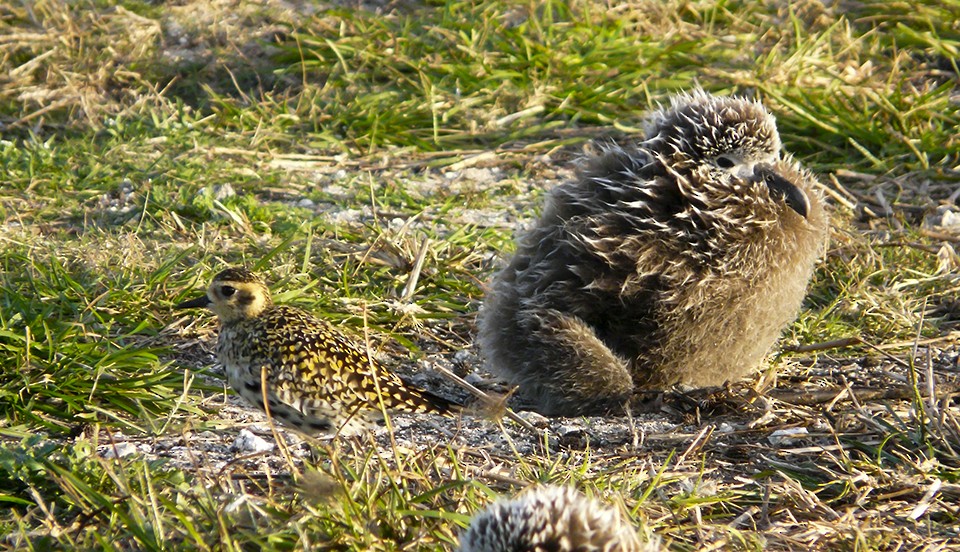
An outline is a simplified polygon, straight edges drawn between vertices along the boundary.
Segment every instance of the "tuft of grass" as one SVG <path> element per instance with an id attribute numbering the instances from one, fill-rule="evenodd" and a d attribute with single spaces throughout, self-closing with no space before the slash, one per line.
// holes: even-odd
<path id="1" fill-rule="evenodd" d="M 503 143 L 553 133 L 572 123 L 605 124 L 636 108 L 632 105 L 647 87 L 675 89 L 693 80 L 690 64 L 684 71 L 663 77 L 656 74 L 656 64 L 678 64 L 702 44 L 682 36 L 655 43 L 639 41 L 630 35 L 630 22 L 587 3 L 548 2 L 537 6 L 453 3 L 386 18 L 368 13 L 343 10 L 328 12 L 297 35 L 277 61 L 290 64 L 289 72 L 321 86 L 304 91 L 298 107 L 306 110 L 302 116 L 320 136 L 335 135 L 367 153 L 388 146 L 431 150 L 475 144 Z"/>
<path id="2" fill-rule="evenodd" d="M 143 288 L 162 281 L 169 273 L 173 263 L 162 266 L 152 274 L 119 271 L 112 274 L 95 274 L 83 265 L 82 252 L 61 250 L 51 251 L 39 247 L 17 252 L 8 250 L 3 258 L 2 289 L 0 293 L 0 336 L 3 369 L 0 373 L 0 407 L 8 424 L 34 426 L 57 432 L 75 432 L 84 424 L 108 420 L 132 432 L 156 431 L 155 420 L 177 409 L 184 389 L 184 375 L 160 359 L 166 348 L 151 345 L 146 336 L 159 330 L 158 320 L 143 316 Z"/>

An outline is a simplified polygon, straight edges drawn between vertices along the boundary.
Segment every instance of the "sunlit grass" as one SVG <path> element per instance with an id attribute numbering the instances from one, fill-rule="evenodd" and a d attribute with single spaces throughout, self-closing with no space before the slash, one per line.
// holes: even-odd
<path id="1" fill-rule="evenodd" d="M 380 457 L 373 446 L 312 447 L 308 463 L 323 485 L 248 461 L 218 472 L 199 460 L 189 468 L 150 458 L 106 458 L 115 436 L 146 442 L 217 429 L 208 419 L 222 383 L 202 369 L 215 318 L 174 312 L 171 305 L 194 295 L 226 264 L 244 264 L 266 277 L 277 301 L 314 311 L 406 361 L 470 352 L 474 317 L 490 275 L 571 161 L 591 138 L 633 132 L 648 109 L 689 87 L 757 96 L 775 113 L 786 149 L 818 174 L 830 198 L 835 230 L 800 317 L 783 341 L 805 345 L 858 336 L 865 344 L 822 354 L 836 363 L 822 369 L 814 356 L 787 354 L 772 361 L 793 378 L 871 378 L 881 345 L 921 376 L 927 366 L 906 354 L 915 338 L 944 338 L 955 326 L 956 239 L 927 220 L 937 207 L 955 209 L 958 167 L 960 6 L 955 0 L 824 5 L 818 2 L 457 2 L 403 6 L 386 13 L 347 9 L 294 12 L 278 6 L 243 3 L 228 13 L 203 0 L 170 5 L 90 1 L 0 6 L 0 168 L 0 434 L 0 501 L 11 508 L 0 516 L 0 547 L 182 549 L 449 549 L 473 511 L 531 482 L 568 483 L 623 505 L 639 529 L 663 534 L 673 549 L 894 548 L 955 540 L 958 468 L 955 418 L 949 402 L 909 399 L 803 410 L 748 401 L 749 422 L 729 435 L 700 420 L 707 404 L 677 414 L 697 428 L 666 445 L 557 447 L 487 458 L 442 443 Z M 836 448 L 769 444 L 765 435 L 780 426 L 808 427 Z"/>

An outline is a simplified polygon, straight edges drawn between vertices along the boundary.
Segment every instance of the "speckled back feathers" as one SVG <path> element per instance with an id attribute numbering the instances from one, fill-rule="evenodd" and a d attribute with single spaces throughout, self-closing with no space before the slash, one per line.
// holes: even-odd
<path id="1" fill-rule="evenodd" d="M 365 428 L 382 416 L 382 410 L 427 413 L 448 414 L 456 407 L 453 403 L 407 384 L 367 353 L 366 349 L 329 323 L 295 307 L 273 305 L 266 285 L 253 273 L 241 268 L 229 268 L 215 276 L 208 290 L 206 305 L 191 302 L 185 306 L 207 306 L 219 315 L 221 326 L 217 349 L 218 358 L 225 368 L 228 380 L 240 395 L 284 423 L 310 434 L 352 432 Z"/>

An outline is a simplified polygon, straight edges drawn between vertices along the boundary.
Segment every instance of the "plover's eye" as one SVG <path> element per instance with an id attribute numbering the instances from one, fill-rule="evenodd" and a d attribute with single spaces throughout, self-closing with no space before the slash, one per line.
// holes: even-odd
<path id="1" fill-rule="evenodd" d="M 235 287 L 227 286 L 226 285 L 221 287 L 221 292 L 224 297 L 231 297 L 236 291 Z"/>
<path id="2" fill-rule="evenodd" d="M 721 168 L 728 169 L 734 167 L 736 163 L 733 159 L 725 156 L 720 156 L 716 158 L 716 164 Z"/>

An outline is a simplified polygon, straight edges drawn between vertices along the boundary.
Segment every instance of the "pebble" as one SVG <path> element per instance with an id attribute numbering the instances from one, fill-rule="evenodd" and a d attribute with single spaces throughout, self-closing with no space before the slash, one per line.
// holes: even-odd
<path id="1" fill-rule="evenodd" d="M 243 429 L 231 445 L 231 450 L 241 453 L 256 453 L 270 451 L 274 449 L 275 445 L 256 435 L 248 429 Z"/>
<path id="2" fill-rule="evenodd" d="M 547 428 L 549 425 L 549 419 L 546 417 L 536 412 L 530 411 L 523 411 L 518 413 L 519 416 L 533 426 L 539 428 Z"/>
<path id="3" fill-rule="evenodd" d="M 801 427 L 797 428 L 791 428 L 776 430 L 769 435 L 767 439 L 772 445 L 778 445 L 787 443 L 801 437 L 807 436 L 809 432 L 805 427 Z"/>
<path id="4" fill-rule="evenodd" d="M 120 442 L 113 445 L 109 445 L 102 453 L 102 457 L 106 459 L 119 458 L 124 458 L 139 453 L 139 449 L 132 442 Z"/>

